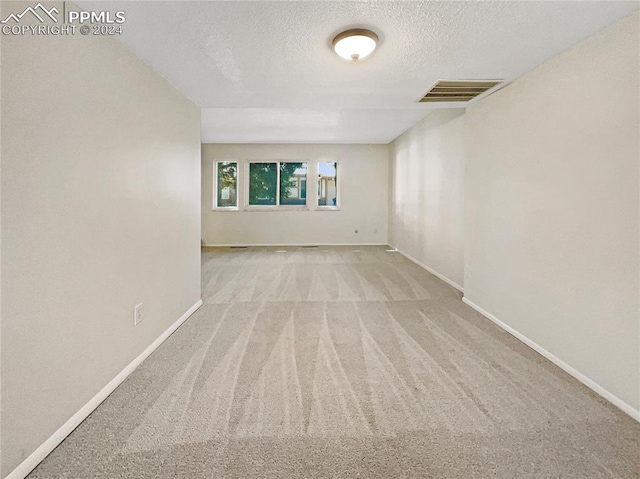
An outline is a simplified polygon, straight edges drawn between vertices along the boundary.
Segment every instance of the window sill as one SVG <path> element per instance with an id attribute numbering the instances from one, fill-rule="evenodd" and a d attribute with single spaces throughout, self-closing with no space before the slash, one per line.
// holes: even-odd
<path id="1" fill-rule="evenodd" d="M 311 211 L 340 211 L 341 207 L 323 206 L 318 206 L 312 209 L 307 206 L 302 206 L 288 205 L 286 206 L 248 206 L 243 209 L 236 207 L 216 207 L 211 210 L 214 212 L 237 212 L 241 211 L 248 212 L 271 212 L 294 211 L 308 212 Z"/>
<path id="2" fill-rule="evenodd" d="M 249 206 L 245 207 L 244 212 L 271 212 L 294 211 L 309 211 L 308 206 L 302 206 L 287 205 L 283 206 Z"/>

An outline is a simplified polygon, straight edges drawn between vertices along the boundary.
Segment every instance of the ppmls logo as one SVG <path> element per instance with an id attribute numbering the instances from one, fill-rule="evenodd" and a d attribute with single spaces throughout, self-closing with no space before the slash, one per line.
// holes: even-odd
<path id="1" fill-rule="evenodd" d="M 54 6 L 48 9 L 41 3 L 25 8 L 22 12 L 9 14 L 4 20 L 0 21 L 3 35 L 74 35 L 78 32 L 82 35 L 122 35 L 122 25 L 125 21 L 125 12 L 119 11 L 114 13 L 107 11 L 66 10 L 66 2 L 62 2 L 63 14 L 58 18 L 60 11 Z"/>
<path id="2" fill-rule="evenodd" d="M 10 20 L 14 20 L 18 24 L 24 16 L 28 13 L 30 13 L 38 19 L 41 23 L 45 23 L 44 15 L 48 16 L 52 20 L 57 23 L 58 21 L 54 14 L 58 14 L 59 12 L 58 8 L 53 7 L 48 11 L 40 2 L 34 7 L 29 6 L 21 13 L 17 14 L 13 13 L 7 16 L 7 18 L 1 21 L 2 24 L 7 24 Z"/>

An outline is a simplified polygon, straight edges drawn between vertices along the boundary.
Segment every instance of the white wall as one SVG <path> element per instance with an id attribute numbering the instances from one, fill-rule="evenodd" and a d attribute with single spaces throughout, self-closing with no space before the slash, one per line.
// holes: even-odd
<path id="1" fill-rule="evenodd" d="M 199 109 L 113 38 L 93 36 L 27 36 L 2 36 L 2 188 L 2 328 L 2 428 L 2 478 L 15 468 L 181 316 L 200 299 L 200 144 Z M 143 302 L 145 320 L 133 327 L 133 307 Z M 26 6 L 2 2 L 2 15 Z"/>
<path id="2" fill-rule="evenodd" d="M 599 385 L 632 408 L 640 409 L 639 236 L 639 43 L 639 17 L 637 13 L 581 43 L 468 109 L 469 157 L 466 166 L 465 260 L 470 274 L 464 281 L 465 297 Z"/>
<path id="3" fill-rule="evenodd" d="M 390 176 L 391 190 L 389 220 L 389 242 L 401 252 L 426 266 L 460 288 L 463 284 L 464 241 L 464 173 L 466 126 L 466 117 L 463 109 L 442 109 L 435 111 L 390 144 Z"/>
<path id="4" fill-rule="evenodd" d="M 277 144 L 202 144 L 202 239 L 204 244 L 268 244 L 272 245 L 295 244 L 387 244 L 388 172 L 388 160 L 387 145 Z M 240 202 L 244 196 L 245 179 L 243 170 L 245 160 L 294 160 L 307 161 L 309 170 L 307 194 L 309 209 L 305 211 L 245 211 L 242 202 L 237 212 L 213 211 L 213 162 L 217 159 L 231 159 L 240 161 L 239 188 Z M 338 162 L 338 178 L 340 201 L 340 211 L 314 211 L 317 185 L 314 179 L 316 173 L 316 162 Z"/>

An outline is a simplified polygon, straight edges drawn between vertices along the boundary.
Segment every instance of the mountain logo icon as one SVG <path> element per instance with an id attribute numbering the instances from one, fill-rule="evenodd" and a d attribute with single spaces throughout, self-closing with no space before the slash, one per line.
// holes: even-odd
<path id="1" fill-rule="evenodd" d="M 35 7 L 28 6 L 22 13 L 18 14 L 13 13 L 7 16 L 8 17 L 0 22 L 0 23 L 5 24 L 12 20 L 17 23 L 29 12 L 33 14 L 41 23 L 45 23 L 45 18 L 43 18 L 45 15 L 57 23 L 58 21 L 54 15 L 59 13 L 58 9 L 54 7 L 48 10 L 39 2 Z"/>

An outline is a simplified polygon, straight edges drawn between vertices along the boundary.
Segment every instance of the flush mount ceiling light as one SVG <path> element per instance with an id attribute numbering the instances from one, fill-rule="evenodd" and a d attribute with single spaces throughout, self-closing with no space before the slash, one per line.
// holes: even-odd
<path id="1" fill-rule="evenodd" d="M 336 53 L 341 57 L 350 61 L 358 61 L 363 59 L 370 55 L 375 50 L 378 40 L 378 36 L 372 31 L 364 29 L 351 29 L 338 34 L 333 40 L 333 47 Z"/>

